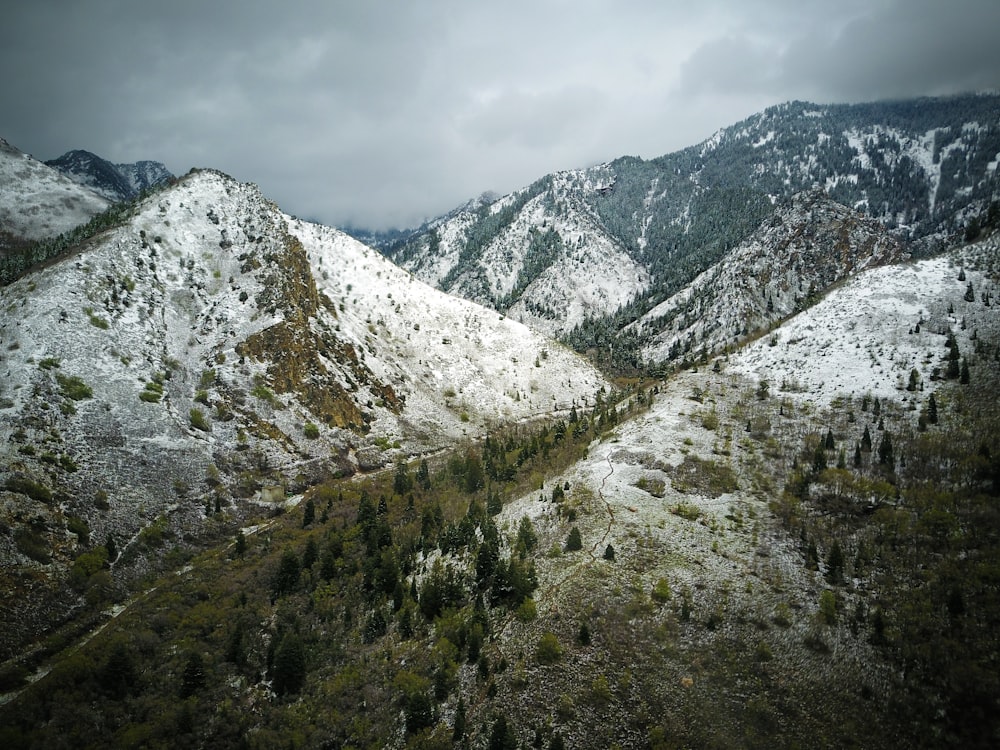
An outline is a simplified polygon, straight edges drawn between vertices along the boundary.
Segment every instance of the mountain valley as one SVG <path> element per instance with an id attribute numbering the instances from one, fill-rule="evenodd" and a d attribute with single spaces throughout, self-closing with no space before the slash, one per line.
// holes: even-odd
<path id="1" fill-rule="evenodd" d="M 340 747 L 367 748 L 992 747 L 1000 740 L 997 628 L 1000 551 L 1000 346 L 996 96 L 846 106 L 780 105 L 721 132 L 704 144 L 648 162 L 633 158 L 550 176 L 506 197 L 484 196 L 380 252 L 335 229 L 291 218 L 253 186 L 204 168 L 113 205 L 91 192 L 65 204 L 77 218 L 44 218 L 55 204 L 35 183 L 70 193 L 84 188 L 12 149 L 8 204 L 33 220 L 16 231 L 25 257 L 45 256 L 0 289 L 0 586 L 6 599 L 0 648 L 0 743 L 5 747 Z"/>

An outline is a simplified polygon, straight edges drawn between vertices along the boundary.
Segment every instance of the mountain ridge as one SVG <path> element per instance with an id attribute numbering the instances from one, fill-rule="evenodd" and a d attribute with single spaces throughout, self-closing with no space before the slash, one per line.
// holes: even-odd
<path id="1" fill-rule="evenodd" d="M 79 184 L 92 190 L 112 202 L 128 201 L 135 198 L 144 191 L 162 184 L 175 177 L 161 162 L 144 160 L 133 163 L 115 164 L 91 152 L 84 150 L 71 150 L 59 157 L 44 162 Z"/>
<path id="2" fill-rule="evenodd" d="M 652 160 L 624 157 L 591 168 L 555 173 L 496 201 L 487 209 L 465 210 L 429 230 L 385 250 L 387 255 L 432 284 L 508 313 L 545 332 L 562 337 L 579 350 L 600 347 L 656 305 L 676 293 L 747 238 L 782 200 L 819 185 L 836 201 L 876 219 L 919 257 L 947 244 L 998 200 L 1000 139 L 1000 95 L 986 94 L 854 105 L 816 105 L 799 101 L 777 105 L 717 132 L 703 143 Z M 544 276 L 554 264 L 563 278 L 574 268 L 590 279 L 605 279 L 607 270 L 586 260 L 589 250 L 600 256 L 617 255 L 616 266 L 629 269 L 593 295 L 591 285 L 553 283 Z M 530 231 L 549 233 L 552 242 L 531 244 Z"/>

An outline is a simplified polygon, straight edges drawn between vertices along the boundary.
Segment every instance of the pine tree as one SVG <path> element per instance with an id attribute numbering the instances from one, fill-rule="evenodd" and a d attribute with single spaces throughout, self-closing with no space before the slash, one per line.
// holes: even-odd
<path id="1" fill-rule="evenodd" d="M 302 528 L 305 528 L 312 524 L 315 518 L 315 506 L 313 498 L 311 496 L 305 503 L 303 515 Z"/>
<path id="2" fill-rule="evenodd" d="M 466 710 L 464 698 L 460 697 L 455 716 L 452 737 L 452 743 L 460 743 L 464 738 L 466 730 Z"/>
<path id="3" fill-rule="evenodd" d="M 825 576 L 828 583 L 835 585 L 842 583 L 844 579 L 844 558 L 842 550 L 838 540 L 835 540 L 832 545 L 826 561 L 827 571 Z"/>
<path id="4" fill-rule="evenodd" d="M 277 571 L 272 582 L 272 592 L 279 597 L 290 592 L 294 591 L 298 583 L 300 572 L 300 566 L 298 557 L 292 549 L 286 548 L 283 554 Z"/>
<path id="5" fill-rule="evenodd" d="M 858 442 L 855 449 L 853 461 L 853 466 L 856 468 L 860 468 L 862 464 L 861 446 Z"/>
<path id="6" fill-rule="evenodd" d="M 283 637 L 275 653 L 272 671 L 272 686 L 277 695 L 281 696 L 291 693 L 297 693 L 301 688 L 305 680 L 306 670 L 306 661 L 305 650 L 301 640 L 295 633 L 289 633 Z"/>
<path id="7" fill-rule="evenodd" d="M 891 467 L 894 465 L 893 447 L 892 444 L 890 432 L 885 432 L 878 449 L 878 455 L 879 463 Z"/>
<path id="8" fill-rule="evenodd" d="M 968 363 L 966 359 L 962 359 L 962 363 L 959 383 L 964 384 L 968 384 L 970 381 L 970 373 Z"/>
<path id="9" fill-rule="evenodd" d="M 832 429 L 828 429 L 828 432 L 825 439 L 825 449 L 829 450 L 833 450 L 835 447 L 835 441 Z"/>
<path id="10" fill-rule="evenodd" d="M 194 694 L 204 686 L 205 682 L 204 663 L 200 652 L 195 651 L 190 654 L 182 674 L 182 682 L 180 692 L 180 698 L 186 698 Z"/>
<path id="11" fill-rule="evenodd" d="M 393 490 L 395 494 L 401 497 L 412 490 L 413 482 L 409 475 L 407 465 L 405 461 L 398 461 L 394 478 Z"/>
<path id="12" fill-rule="evenodd" d="M 575 525 L 570 531 L 565 544 L 565 551 L 577 551 L 582 549 L 582 538 L 579 530 Z"/>
<path id="13" fill-rule="evenodd" d="M 421 459 L 416 475 L 416 482 L 422 489 L 426 491 L 430 489 L 431 485 L 429 466 L 426 459 Z"/>
<path id="14" fill-rule="evenodd" d="M 612 545 L 609 543 L 606 547 L 605 551 L 603 556 L 605 560 L 611 561 L 615 561 L 615 551 Z"/>
<path id="15" fill-rule="evenodd" d="M 928 422 L 935 425 L 938 421 L 937 405 L 934 393 L 931 392 L 928 403 Z"/>

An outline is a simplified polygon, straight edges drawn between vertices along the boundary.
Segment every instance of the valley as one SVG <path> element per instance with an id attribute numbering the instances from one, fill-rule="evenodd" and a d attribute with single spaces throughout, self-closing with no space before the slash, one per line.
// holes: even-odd
<path id="1" fill-rule="evenodd" d="M 800 102 L 771 109 L 691 149 L 648 162 L 629 158 L 544 178 L 518 193 L 474 201 L 386 251 L 398 264 L 338 230 L 288 216 L 253 184 L 201 168 L 106 209 L 100 196 L 60 234 L 49 218 L 17 229 L 18 265 L 0 291 L 0 586 L 5 598 L 0 645 L 0 746 L 14 748 L 113 747 L 368 748 L 992 747 L 1000 738 L 997 628 L 1000 551 L 1000 317 L 996 314 L 1000 267 L 995 167 L 987 168 L 997 123 L 959 127 L 990 107 L 973 96 L 913 112 L 901 104 L 815 113 Z M 86 191 L 11 147 L 1 156 L 30 183 L 3 206 L 49 205 L 33 182 Z M 79 170 L 119 168 L 87 152 L 74 152 Z M 839 140 L 820 137 L 836 123 L 852 157 L 831 162 Z M 962 152 L 966 170 L 942 168 Z"/>

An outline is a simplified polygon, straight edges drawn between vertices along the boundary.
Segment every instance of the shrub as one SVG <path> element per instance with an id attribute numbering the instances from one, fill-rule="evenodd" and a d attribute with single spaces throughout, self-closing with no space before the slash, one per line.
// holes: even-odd
<path id="1" fill-rule="evenodd" d="M 190 422 L 192 427 L 205 432 L 209 432 L 211 429 L 210 425 L 203 411 L 198 408 L 192 408 L 189 413 Z"/>
<path id="2" fill-rule="evenodd" d="M 63 396 L 76 401 L 92 398 L 92 390 L 82 379 L 77 376 L 67 376 L 57 372 L 56 379 Z"/>
<path id="3" fill-rule="evenodd" d="M 306 438 L 311 439 L 315 439 L 319 437 L 320 433 L 319 429 L 317 425 L 311 422 L 307 422 L 304 427 L 304 434 Z"/>
<path id="4" fill-rule="evenodd" d="M 672 598 L 672 592 L 667 579 L 661 578 L 656 582 L 651 595 L 654 601 L 662 604 L 668 601 Z"/>
<path id="5" fill-rule="evenodd" d="M 52 491 L 44 485 L 22 476 L 12 476 L 7 479 L 4 485 L 5 490 L 26 495 L 32 499 L 40 502 L 47 503 L 51 502 L 52 498 Z"/>
<path id="6" fill-rule="evenodd" d="M 516 614 L 518 619 L 523 622 L 529 622 L 537 618 L 537 607 L 533 599 L 529 597 L 525 599 L 518 608 Z"/>
<path id="7" fill-rule="evenodd" d="M 545 665 L 549 665 L 557 663 L 562 658 L 562 648 L 556 635 L 550 632 L 545 632 L 540 638 L 536 646 L 535 653 L 536 658 L 539 663 Z"/>

